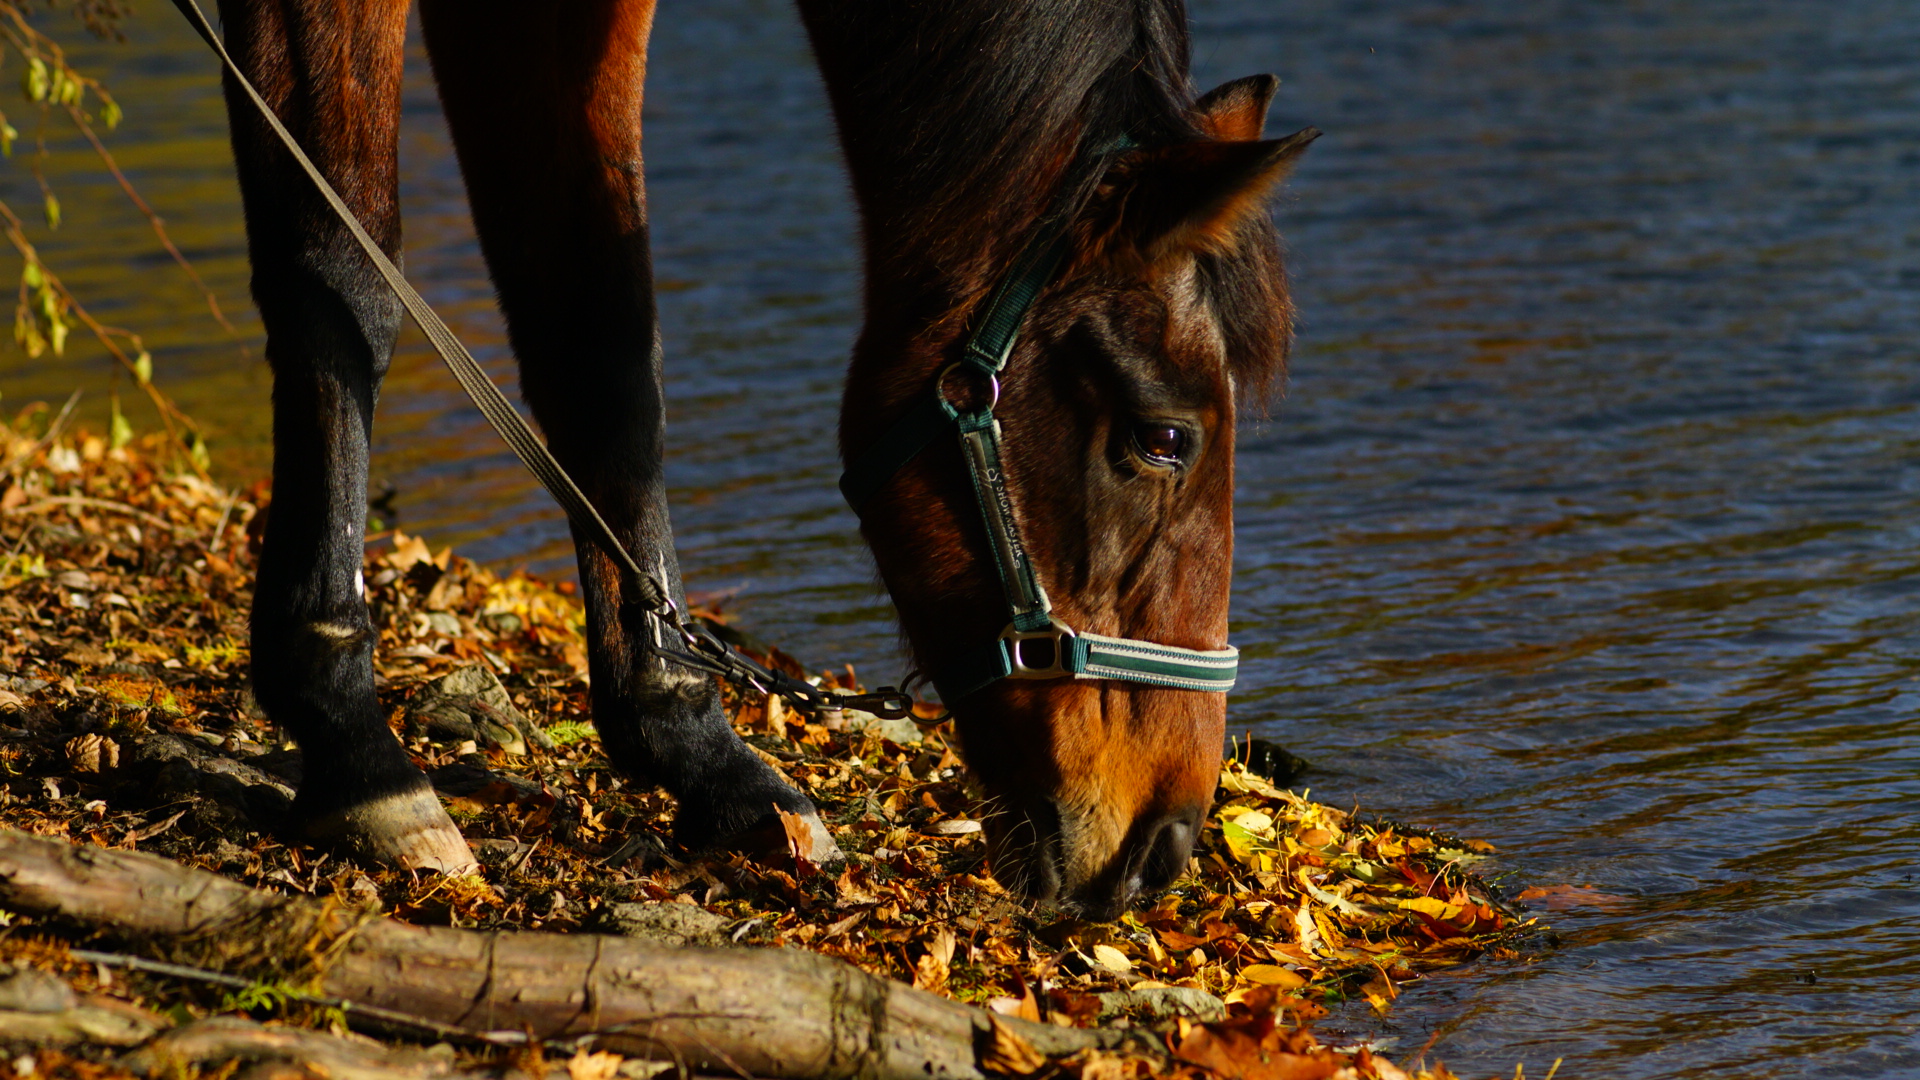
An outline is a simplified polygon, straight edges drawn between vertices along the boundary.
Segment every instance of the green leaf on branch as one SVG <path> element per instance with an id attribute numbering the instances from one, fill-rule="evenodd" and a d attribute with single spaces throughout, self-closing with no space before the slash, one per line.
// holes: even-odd
<path id="1" fill-rule="evenodd" d="M 47 100 L 51 86 L 51 76 L 47 65 L 43 59 L 37 56 L 28 57 L 28 70 L 23 74 L 22 85 L 23 92 L 29 100 L 38 103 Z"/>
<path id="2" fill-rule="evenodd" d="M 121 410 L 118 395 L 114 394 L 111 398 L 111 408 L 109 430 L 109 445 L 111 450 L 118 450 L 126 446 L 133 439 L 133 429 Z"/>

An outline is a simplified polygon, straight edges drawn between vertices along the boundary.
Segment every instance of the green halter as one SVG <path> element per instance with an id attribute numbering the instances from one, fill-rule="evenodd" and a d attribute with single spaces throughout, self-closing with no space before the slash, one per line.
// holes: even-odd
<path id="1" fill-rule="evenodd" d="M 961 359 L 943 370 L 929 389 L 872 446 L 848 465 L 840 480 L 841 491 L 857 515 L 905 464 L 938 438 L 958 434 L 1012 620 L 997 638 L 933 674 L 931 680 L 949 705 L 1001 679 L 1114 679 L 1203 692 L 1225 693 L 1235 684 L 1238 649 L 1198 650 L 1077 631 L 1052 616 L 1052 607 L 1023 543 L 1001 462 L 1002 428 L 992 412 L 999 396 L 999 383 L 1028 312 L 1057 273 L 1067 251 L 1068 214 L 1059 214 L 1039 228 L 989 298 L 963 348 Z M 964 411 L 947 400 L 942 385 L 957 370 L 984 378 L 991 391 L 984 407 Z"/>

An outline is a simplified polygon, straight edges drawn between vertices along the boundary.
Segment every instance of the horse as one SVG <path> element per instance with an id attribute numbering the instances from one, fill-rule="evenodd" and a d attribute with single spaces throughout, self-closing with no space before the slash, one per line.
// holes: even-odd
<path id="1" fill-rule="evenodd" d="M 941 692 L 970 772 L 982 787 L 992 872 L 1020 894 L 1098 919 L 1168 885 L 1185 869 L 1220 767 L 1233 654 L 1227 642 L 1236 417 L 1282 376 L 1294 321 L 1268 198 L 1316 132 L 1264 138 L 1274 77 L 1253 76 L 1195 95 L 1184 0 L 798 0 L 831 105 L 863 225 L 865 318 L 850 361 L 838 428 L 848 491 L 912 657 Z M 664 403 L 640 140 L 652 0 L 586 0 L 541 6 L 481 0 L 419 0 L 423 36 L 528 405 L 553 453 L 624 544 L 677 598 L 682 593 L 663 484 Z M 374 689 L 372 626 L 362 578 L 371 418 L 403 314 L 396 297 L 229 73 L 225 87 L 252 272 L 273 378 L 273 503 L 264 532 L 251 621 L 252 681 L 260 706 L 302 748 L 305 772 L 292 809 L 297 834 L 393 865 L 455 873 L 475 866 L 470 849 L 387 724 Z M 574 526 L 589 653 L 592 718 L 612 762 L 676 799 L 675 839 L 692 849 L 735 846 L 796 814 L 809 827 L 817 862 L 838 856 L 813 804 L 735 735 L 712 677 L 672 661 L 653 615 L 624 601 L 617 559 Z M 220 0 L 224 40 L 234 60 L 385 253 L 398 258 L 397 142 L 406 0 Z"/>

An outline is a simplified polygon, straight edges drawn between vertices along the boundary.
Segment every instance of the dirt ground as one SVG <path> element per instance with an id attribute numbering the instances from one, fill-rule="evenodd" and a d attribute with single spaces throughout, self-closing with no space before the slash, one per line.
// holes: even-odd
<path id="1" fill-rule="evenodd" d="M 1018 903 L 993 880 L 963 764 L 944 731 L 852 712 L 805 717 L 752 694 L 728 697 L 737 730 L 816 801 L 849 862 L 823 870 L 791 849 L 725 856 L 684 851 L 670 838 L 670 799 L 613 771 L 590 728 L 580 609 L 569 584 L 494 572 L 396 531 L 370 540 L 364 576 L 377 627 L 379 688 L 395 735 L 428 773 L 484 865 L 478 877 L 417 877 L 287 841 L 283 820 L 300 774 L 300 754 L 256 709 L 247 686 L 246 618 L 255 547 L 271 494 L 263 486 L 232 492 L 164 462 L 156 442 L 112 448 L 100 436 L 50 431 L 51 411 L 30 408 L 0 432 L 0 827 L 104 848 L 150 852 L 267 891 L 348 901 L 402 922 L 501 931 L 536 930 L 631 935 L 661 942 L 807 949 L 953 999 L 1038 1021 L 1151 1029 L 1168 1055 L 999 1062 L 1002 1072 L 1088 1076 L 1400 1077 L 1410 1075 L 1363 1047 L 1325 1045 L 1308 1028 L 1329 1002 L 1359 997 L 1384 1014 L 1404 984 L 1438 967 L 1519 955 L 1541 928 L 1474 871 L 1492 849 L 1315 803 L 1284 788 L 1287 755 L 1266 752 L 1229 762 L 1190 871 L 1167 894 L 1109 924 L 1088 924 Z M 322 1075 L 568 1074 L 571 1080 L 641 1079 L 664 1067 L 574 1047 L 408 1049 L 405 1039 L 366 1044 L 341 1015 L 287 987 L 218 985 L 74 955 L 140 956 L 138 940 L 0 910 L 0 1076 L 231 1075 L 241 1068 Z M 213 1038 L 214 1051 L 157 1056 L 141 1048 L 212 1024 L 338 1040 L 362 1058 Z M 757 657 L 833 688 L 857 687 L 852 669 L 810 669 L 704 608 L 697 613 Z M 108 1039 L 81 1023 L 57 1038 L 24 1019 L 88 1010 L 130 1018 L 140 1040 Z M 1449 1077 L 1443 1066 L 1423 1062 L 1411 1075 Z"/>

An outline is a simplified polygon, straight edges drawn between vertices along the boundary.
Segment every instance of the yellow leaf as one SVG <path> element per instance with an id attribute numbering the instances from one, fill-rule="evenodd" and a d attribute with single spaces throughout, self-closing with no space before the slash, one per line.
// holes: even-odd
<path id="1" fill-rule="evenodd" d="M 1254 857 L 1257 838 L 1235 822 L 1225 822 L 1222 827 L 1222 833 L 1232 857 L 1238 862 L 1247 863 Z"/>
<path id="2" fill-rule="evenodd" d="M 1298 973 L 1279 965 L 1267 964 L 1253 964 L 1242 969 L 1240 975 L 1251 982 L 1288 989 L 1296 988 L 1305 985 L 1306 979 Z"/>
<path id="3" fill-rule="evenodd" d="M 1434 897 L 1421 897 L 1398 901 L 1397 906 L 1401 909 L 1416 911 L 1436 919 L 1445 920 L 1453 919 L 1462 913 L 1460 908 Z"/>
<path id="4" fill-rule="evenodd" d="M 1092 949 L 1093 959 L 1100 966 L 1116 973 L 1124 974 L 1130 971 L 1133 965 L 1129 957 L 1112 945 L 1104 944 L 1095 944 Z"/>
<path id="5" fill-rule="evenodd" d="M 1258 835 L 1271 833 L 1274 823 L 1271 816 L 1260 811 L 1249 809 L 1233 818 L 1233 824 L 1251 834 Z"/>

